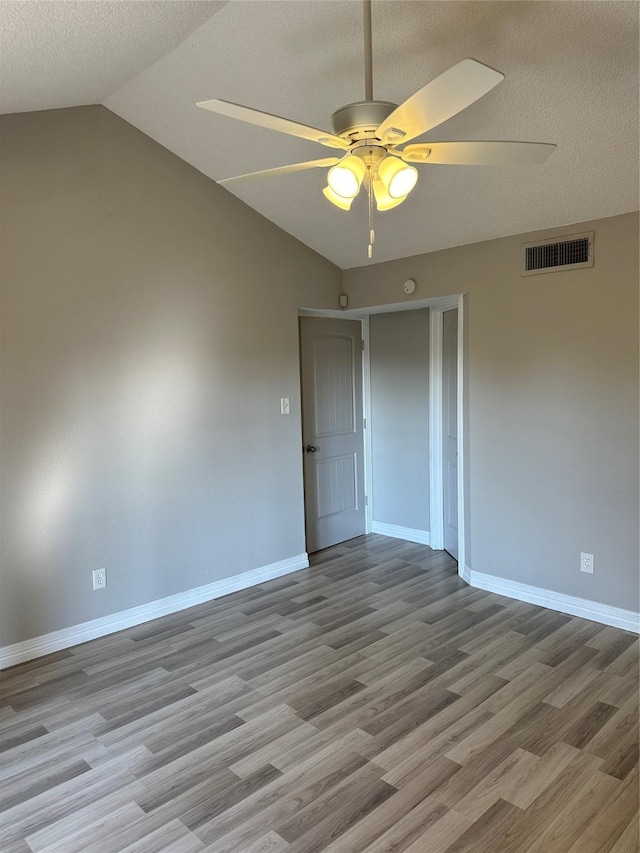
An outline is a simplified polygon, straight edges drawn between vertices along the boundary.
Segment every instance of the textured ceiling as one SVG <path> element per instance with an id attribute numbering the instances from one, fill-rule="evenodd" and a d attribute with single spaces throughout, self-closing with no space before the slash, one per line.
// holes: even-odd
<path id="1" fill-rule="evenodd" d="M 177 45 L 191 32 L 223 6 L 225 2 L 174 2 L 170 0 L 142 0 L 123 2 L 111 0 L 0 0 L 0 113 L 10 113 L 102 103 L 104 99 Z"/>
<path id="2" fill-rule="evenodd" d="M 501 70 L 507 79 L 473 106 L 419 140 L 515 139 L 558 143 L 558 150 L 546 164 L 534 168 L 421 166 L 418 186 L 400 208 L 376 215 L 375 262 L 482 240 L 627 212 L 638 207 L 638 2 L 501 2 L 424 2 L 397 0 L 373 3 L 374 97 L 399 103 L 433 77 L 467 56 Z M 196 101 L 219 97 L 329 130 L 331 113 L 344 104 L 363 98 L 362 11 L 360 2 L 296 0 L 220 3 L 173 3 L 1 3 L 31 9 L 13 14 L 24 48 L 4 60 L 10 75 L 3 87 L 15 111 L 103 101 L 106 106 L 214 179 L 334 154 L 320 145 L 241 123 L 194 107 Z M 343 268 L 366 264 L 367 212 L 363 195 L 347 214 L 330 205 L 322 195 L 325 172 L 314 170 L 233 185 L 228 189 L 271 220 Z M 52 66 L 44 83 L 35 72 L 46 31 L 49 39 L 45 52 Z M 120 40 L 129 47 L 138 41 L 139 49 L 127 53 L 127 63 L 113 59 Z M 70 40 L 73 33 L 83 32 L 82 51 L 70 51 Z M 101 13 L 106 21 L 100 28 L 93 24 Z M 33 7 L 57 7 L 49 24 L 50 11 Z M 97 8 L 114 7 L 108 16 Z M 176 27 L 166 27 L 173 13 Z"/>

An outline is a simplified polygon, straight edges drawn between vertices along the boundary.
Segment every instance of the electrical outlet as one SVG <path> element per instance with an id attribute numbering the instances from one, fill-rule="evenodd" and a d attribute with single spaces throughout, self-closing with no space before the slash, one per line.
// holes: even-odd
<path id="1" fill-rule="evenodd" d="M 93 571 L 93 591 L 98 590 L 106 588 L 107 584 L 106 568 L 104 567 Z"/>
<path id="2" fill-rule="evenodd" d="M 580 569 L 582 572 L 589 573 L 593 574 L 594 570 L 594 555 L 582 552 L 581 557 Z"/>

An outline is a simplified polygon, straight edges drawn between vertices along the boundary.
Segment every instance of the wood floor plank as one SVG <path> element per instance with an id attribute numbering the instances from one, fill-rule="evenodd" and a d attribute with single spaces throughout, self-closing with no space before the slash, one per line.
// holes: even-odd
<path id="1" fill-rule="evenodd" d="M 623 782 L 617 797 L 594 815 L 594 819 L 587 825 L 567 853 L 607 853 L 615 847 L 618 838 L 625 832 L 625 828 L 630 824 L 638 825 L 638 804 L 640 800 L 640 793 L 638 777 L 635 773 Z"/>
<path id="2" fill-rule="evenodd" d="M 492 717 L 490 712 L 482 708 L 483 701 L 505 683 L 500 679 L 488 679 L 445 708 L 411 732 L 376 754 L 375 761 L 387 769 L 401 775 L 411 771 L 418 761 L 445 754 L 471 732 Z"/>
<path id="3" fill-rule="evenodd" d="M 315 756 L 325 752 L 333 746 L 352 752 L 364 757 L 369 757 L 376 752 L 372 736 L 357 728 L 339 737 L 332 729 L 319 730 L 312 736 L 303 741 L 297 746 L 289 744 L 287 750 L 273 760 L 273 764 L 284 773 L 296 768 Z"/>
<path id="4" fill-rule="evenodd" d="M 57 787 L 65 782 L 91 770 L 90 764 L 81 759 L 62 762 L 57 761 L 54 766 L 44 772 L 40 766 L 35 770 L 15 777 L 2 783 L 2 791 L 0 795 L 0 812 L 6 811 L 41 794 Z"/>
<path id="5" fill-rule="evenodd" d="M 636 853 L 640 848 L 640 823 L 637 821 L 632 821 L 628 824 L 626 829 L 614 844 L 611 849 L 611 853 Z"/>
<path id="6" fill-rule="evenodd" d="M 331 791 L 316 799 L 275 827 L 277 833 L 289 842 L 291 850 L 306 851 L 310 853 L 320 851 L 331 841 L 342 834 L 357 821 L 364 818 L 379 805 L 396 793 L 396 789 L 381 780 L 382 770 L 372 763 L 368 762 L 335 786 Z"/>
<path id="7" fill-rule="evenodd" d="M 367 851 L 367 853 L 393 853 L 393 851 L 404 851 L 446 815 L 448 810 L 432 796 L 428 796 L 404 814 L 398 814 L 394 821 L 389 821 L 387 829 L 364 847 L 360 845 L 354 847 L 352 851 Z M 346 834 L 343 839 L 339 839 L 328 848 L 332 853 L 350 853 L 351 849 L 348 845 L 350 836 Z M 468 826 L 468 821 L 463 818 L 458 818 L 464 827 Z"/>
<path id="8" fill-rule="evenodd" d="M 547 751 L 544 756 L 539 757 L 529 753 L 536 760 L 530 762 L 529 771 L 525 779 L 520 779 L 518 784 L 513 786 L 505 786 L 501 792 L 502 798 L 525 810 L 553 783 L 556 778 L 579 753 L 577 749 L 559 741 Z"/>
<path id="9" fill-rule="evenodd" d="M 463 814 L 473 822 L 477 821 L 488 809 L 492 807 L 500 800 L 507 800 L 508 795 L 519 789 L 538 768 L 540 759 L 524 750 L 516 749 L 482 779 L 482 783 L 477 785 L 455 804 L 455 809 L 459 814 Z"/>
<path id="10" fill-rule="evenodd" d="M 579 752 L 543 793 L 534 800 L 533 804 L 505 827 L 495 842 L 495 849 L 501 853 L 525 853 L 528 849 L 553 821 L 562 820 L 577 793 L 592 782 L 595 772 L 601 763 L 585 753 Z"/>
<path id="11" fill-rule="evenodd" d="M 267 833 L 245 848 L 244 853 L 282 853 L 289 849 L 289 844 L 272 830 Z"/>
<path id="12" fill-rule="evenodd" d="M 635 641 L 628 646 L 615 660 L 606 667 L 606 671 L 611 674 L 628 677 L 637 685 L 640 675 L 637 664 L 638 660 L 640 642 L 640 638 L 635 638 Z"/>
<path id="13" fill-rule="evenodd" d="M 164 824 L 161 828 L 148 833 L 133 841 L 126 847 L 122 849 L 121 853 L 202 853 L 205 848 L 201 841 L 177 819 Z"/>
<path id="14" fill-rule="evenodd" d="M 6 834 L 10 839 L 14 833 L 20 833 L 35 851 L 39 847 L 64 841 L 101 815 L 109 813 L 132 802 L 133 797 L 142 792 L 142 786 L 128 771 L 114 772 L 113 768 L 100 768 L 91 772 L 91 779 L 83 778 L 81 785 L 66 783 L 54 798 L 43 794 L 7 813 L 3 826 L 3 841 Z"/>
<path id="15" fill-rule="evenodd" d="M 564 810 L 550 817 L 545 827 L 526 849 L 526 853 L 565 853 L 572 845 L 582 832 L 595 818 L 599 810 L 616 799 L 620 792 L 621 782 L 597 770 L 577 788 Z"/>
<path id="16" fill-rule="evenodd" d="M 461 835 L 447 848 L 448 853 L 495 853 L 497 845 L 505 827 L 509 826 L 521 816 L 521 810 L 502 799 L 499 799 L 486 811 Z"/>
<path id="17" fill-rule="evenodd" d="M 466 586 L 450 556 L 417 544 L 370 534 L 312 555 L 310 568 L 11 669 L 0 675 L 0 838 L 8 853 L 456 853 L 638 853 L 638 637 L 629 633 Z"/>
<path id="18" fill-rule="evenodd" d="M 396 825 L 418 806 L 426 800 L 435 788 L 457 771 L 459 767 L 446 759 L 442 758 L 423 768 L 421 772 L 374 810 L 359 820 L 348 830 L 325 848 L 325 853 L 338 853 L 343 850 L 352 853 L 370 849 L 370 845 L 384 835 L 389 826 Z M 445 811 L 438 804 L 432 815 L 433 822 Z M 397 840 L 395 848 L 399 849 Z"/>
<path id="19" fill-rule="evenodd" d="M 404 849 L 405 853 L 424 853 L 424 851 L 449 851 L 459 838 L 471 829 L 472 825 L 470 820 L 451 809 L 431 825 L 427 822 L 424 826 L 419 828 L 416 839 L 408 846 L 398 849 Z M 388 848 L 394 851 L 395 848 Z"/>
<path id="20" fill-rule="evenodd" d="M 625 778 L 628 773 L 637 768 L 638 760 L 638 696 L 634 695 L 616 711 L 594 736 L 586 746 L 586 750 L 605 759 L 606 767 L 605 771 L 620 778 Z"/>
<path id="21" fill-rule="evenodd" d="M 600 674 L 598 670 L 586 667 L 575 672 L 554 690 L 553 690 L 545 697 L 544 701 L 558 708 L 562 708 L 573 698 L 580 694 L 583 689 L 594 681 Z"/>
<path id="22" fill-rule="evenodd" d="M 132 826 L 145 817 L 141 809 L 133 802 L 127 802 L 105 814 L 84 820 L 81 825 L 76 824 L 72 831 L 68 826 L 62 838 L 55 830 L 42 832 L 29 837 L 28 842 L 35 853 L 84 853 L 88 848 L 98 853 L 103 853 L 105 844 L 113 847 L 115 843 L 120 847 L 127 846 L 130 840 L 135 840 L 136 833 L 130 832 Z M 56 840 L 49 840 L 57 835 Z M 101 841 L 98 836 L 105 836 Z"/>
<path id="23" fill-rule="evenodd" d="M 224 850 L 242 849 L 243 845 L 256 840 L 264 831 L 266 826 L 273 827 L 328 791 L 332 790 L 339 781 L 367 764 L 367 760 L 356 753 L 341 750 L 332 743 L 323 750 L 307 758 L 260 791 L 249 796 L 243 802 L 235 804 L 219 815 L 215 815 L 197 828 L 196 833 L 204 842 Z"/>

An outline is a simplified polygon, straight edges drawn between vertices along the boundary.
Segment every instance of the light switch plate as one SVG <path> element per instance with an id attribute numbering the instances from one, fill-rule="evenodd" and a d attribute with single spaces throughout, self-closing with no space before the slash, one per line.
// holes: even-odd
<path id="1" fill-rule="evenodd" d="M 281 415 L 290 415 L 290 398 L 284 396 L 281 400 Z"/>

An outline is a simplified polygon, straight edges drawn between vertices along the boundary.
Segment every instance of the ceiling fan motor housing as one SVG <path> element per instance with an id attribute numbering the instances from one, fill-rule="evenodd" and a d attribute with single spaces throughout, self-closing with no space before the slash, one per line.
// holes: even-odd
<path id="1" fill-rule="evenodd" d="M 345 105 L 332 114 L 332 123 L 335 134 L 350 141 L 360 141 L 373 138 L 378 127 L 396 108 L 396 104 L 384 101 L 363 101 Z"/>

